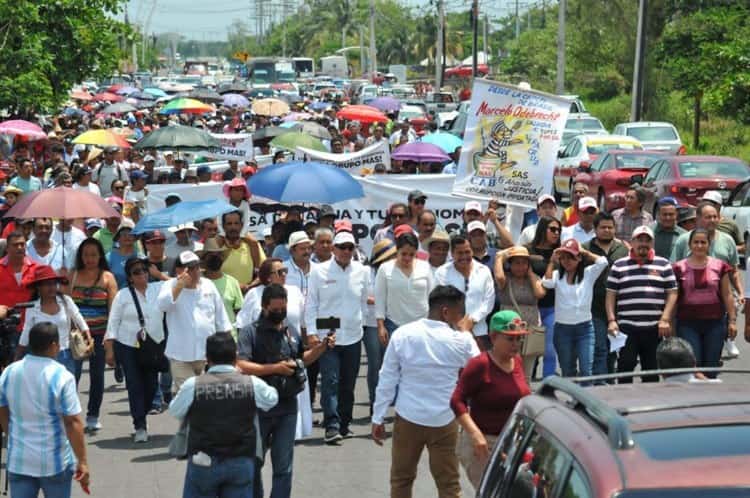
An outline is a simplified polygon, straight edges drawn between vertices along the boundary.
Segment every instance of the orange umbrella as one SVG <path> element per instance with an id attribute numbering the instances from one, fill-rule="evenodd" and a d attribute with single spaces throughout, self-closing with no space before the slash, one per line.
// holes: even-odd
<path id="1" fill-rule="evenodd" d="M 123 100 L 123 97 L 113 93 L 109 92 L 102 92 L 93 96 L 92 100 L 96 101 L 100 101 L 119 102 Z"/>
<path id="2" fill-rule="evenodd" d="M 388 121 L 388 117 L 376 108 L 365 105 L 352 105 L 344 108 L 337 113 L 337 118 L 341 119 L 354 120 L 365 123 L 382 122 L 384 123 Z"/>
<path id="3" fill-rule="evenodd" d="M 82 90 L 76 90 L 78 91 L 74 91 L 70 94 L 70 98 L 77 100 L 85 101 L 89 101 L 92 100 L 92 95 Z"/>
<path id="4" fill-rule="evenodd" d="M 77 144 L 94 145 L 105 147 L 110 146 L 114 146 L 122 148 L 129 148 L 131 145 L 123 136 L 115 133 L 108 129 L 99 129 L 95 130 L 90 130 L 81 134 L 74 139 L 73 143 Z"/>

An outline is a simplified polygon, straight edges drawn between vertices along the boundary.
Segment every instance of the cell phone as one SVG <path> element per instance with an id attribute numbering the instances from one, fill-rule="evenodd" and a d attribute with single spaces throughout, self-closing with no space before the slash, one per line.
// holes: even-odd
<path id="1" fill-rule="evenodd" d="M 316 328 L 319 330 L 338 330 L 341 326 L 340 322 L 340 318 L 334 317 L 327 318 L 320 318 L 316 319 Z"/>

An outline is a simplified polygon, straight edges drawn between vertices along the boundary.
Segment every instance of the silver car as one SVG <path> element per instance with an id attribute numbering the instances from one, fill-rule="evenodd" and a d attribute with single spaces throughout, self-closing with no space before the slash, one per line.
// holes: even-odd
<path id="1" fill-rule="evenodd" d="M 682 142 L 678 132 L 673 124 L 665 122 L 634 122 L 617 124 L 612 134 L 631 136 L 639 140 L 645 149 L 652 150 L 666 151 L 678 155 L 682 155 L 686 153 L 686 149 Z"/>

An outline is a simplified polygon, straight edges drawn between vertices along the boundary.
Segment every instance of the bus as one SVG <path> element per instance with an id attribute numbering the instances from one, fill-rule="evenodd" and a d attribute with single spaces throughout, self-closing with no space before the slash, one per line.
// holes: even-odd
<path id="1" fill-rule="evenodd" d="M 271 83 L 274 83 L 276 79 L 276 60 L 272 57 L 257 57 L 251 59 L 247 62 L 248 72 L 248 79 L 254 88 L 269 88 Z"/>
<path id="2" fill-rule="evenodd" d="M 315 73 L 315 66 L 313 58 L 299 57 L 293 57 L 292 60 L 294 71 L 299 78 L 306 78 L 313 77 Z"/>

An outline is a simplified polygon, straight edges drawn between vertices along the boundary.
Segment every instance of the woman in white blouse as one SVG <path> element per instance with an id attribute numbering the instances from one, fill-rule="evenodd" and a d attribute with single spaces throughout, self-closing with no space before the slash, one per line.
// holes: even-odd
<path id="1" fill-rule="evenodd" d="M 416 235 L 410 231 L 398 235 L 396 239 L 396 258 L 381 265 L 377 273 L 375 287 L 375 302 L 378 333 L 381 344 L 386 345 L 391 334 L 399 327 L 406 324 L 426 317 L 428 310 L 428 296 L 434 285 L 433 276 L 430 266 L 426 261 L 416 259 L 416 255 L 419 245 Z"/>
<path id="2" fill-rule="evenodd" d="M 35 268 L 33 275 L 27 284 L 35 296 L 33 307 L 26 310 L 24 324 L 16 352 L 16 359 L 22 358 L 29 341 L 29 332 L 36 323 L 49 322 L 53 324 L 58 328 L 60 351 L 56 359 L 65 366 L 68 371 L 75 376 L 75 363 L 69 348 L 69 342 L 71 327 L 71 323 L 87 336 L 87 342 L 92 341 L 87 324 L 73 300 L 59 291 L 59 283 L 67 284 L 67 279 L 57 274 L 51 266 L 41 265 Z"/>
<path id="3" fill-rule="evenodd" d="M 125 264 L 125 273 L 128 285 L 117 293 L 111 307 L 104 341 L 106 363 L 113 367 L 115 363 L 115 354 L 124 367 L 130 412 L 135 429 L 134 442 L 143 443 L 148 441 L 146 417 L 157 389 L 157 371 L 145 368 L 138 362 L 137 353 L 138 335 L 142 330 L 133 295 L 137 297 L 143 317 L 145 332 L 157 343 L 164 341 L 163 314 L 157 309 L 157 299 L 162 282 L 148 282 L 149 274 L 147 261 L 136 258 L 129 258 Z"/>

